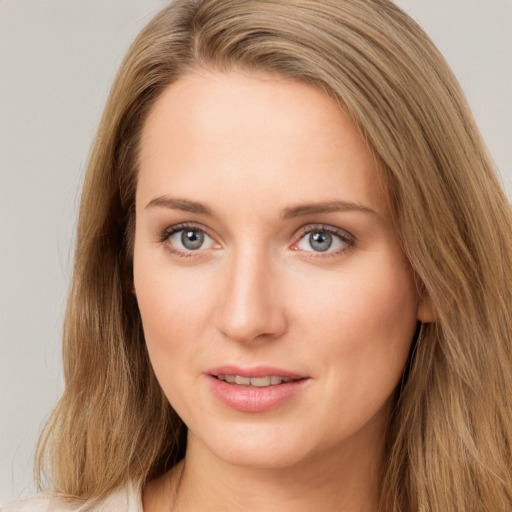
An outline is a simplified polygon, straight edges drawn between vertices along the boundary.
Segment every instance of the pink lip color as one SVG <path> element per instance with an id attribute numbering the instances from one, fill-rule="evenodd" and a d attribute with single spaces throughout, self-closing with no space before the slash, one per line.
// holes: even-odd
<path id="1" fill-rule="evenodd" d="M 276 407 L 299 392 L 303 387 L 308 379 L 281 369 L 262 366 L 248 369 L 244 369 L 231 366 L 225 366 L 213 369 L 207 372 L 208 381 L 211 390 L 218 400 L 229 407 L 242 412 L 264 412 Z M 267 387 L 245 386 L 233 384 L 217 379 L 215 375 L 237 375 L 245 377 L 254 377 L 277 376 L 296 379 L 298 380 Z"/>

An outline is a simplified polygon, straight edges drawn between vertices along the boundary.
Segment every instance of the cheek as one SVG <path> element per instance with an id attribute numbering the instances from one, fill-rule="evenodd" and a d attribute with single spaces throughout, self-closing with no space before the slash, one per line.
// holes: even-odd
<path id="1" fill-rule="evenodd" d="M 187 279 L 181 279 L 179 275 L 170 278 L 148 279 L 142 284 L 137 282 L 137 300 L 145 328 L 158 338 L 165 337 L 170 343 L 174 339 L 178 339 L 181 334 L 200 328 L 201 324 L 207 313 L 209 302 L 204 289 L 193 284 Z"/>
<path id="2" fill-rule="evenodd" d="M 307 299 L 302 301 L 297 318 L 302 330 L 308 333 L 307 338 L 315 340 L 317 354 L 322 354 L 321 374 L 325 373 L 328 388 L 338 393 L 338 400 L 343 407 L 350 406 L 357 410 L 365 403 L 368 407 L 368 413 L 382 405 L 391 395 L 403 372 L 417 324 L 417 299 L 411 271 L 401 257 L 392 257 L 363 262 L 362 266 L 355 267 L 319 282 Z"/>
<path id="3" fill-rule="evenodd" d="M 328 329 L 334 338 L 351 339 L 357 345 L 368 337 L 368 333 L 400 333 L 404 330 L 409 333 L 410 326 L 416 324 L 417 312 L 417 297 L 411 271 L 403 257 L 376 257 L 361 258 L 354 266 L 335 273 L 316 274 L 315 282 L 311 284 L 309 276 L 296 276 L 294 282 L 302 289 L 297 295 L 297 319 L 306 318 L 310 326 Z M 390 336 L 388 341 L 391 343 L 402 336 Z"/>
<path id="4" fill-rule="evenodd" d="M 407 351 L 417 322 L 417 307 L 414 283 L 408 269 L 404 267 L 385 266 L 380 273 L 376 269 L 364 278 L 351 283 L 350 294 L 344 296 L 341 306 L 347 311 L 347 322 L 345 326 L 347 333 L 357 346 L 362 346 L 366 345 L 373 350 L 377 351 L 382 348 L 389 352 L 391 357 L 394 348 Z"/>
<path id="5" fill-rule="evenodd" d="M 168 401 L 185 418 L 190 418 L 190 405 L 196 403 L 196 397 L 193 393 L 194 384 L 189 378 L 197 379 L 201 372 L 200 365 L 202 349 L 201 340 L 205 340 L 204 331 L 210 301 L 204 295 L 206 289 L 194 286 L 195 281 L 181 277 L 180 271 L 173 276 L 160 272 L 158 278 L 152 277 L 153 272 L 149 271 L 147 278 L 136 281 L 137 295 L 147 349 L 154 373 Z M 139 277 L 143 277 L 142 272 Z"/>
<path id="6" fill-rule="evenodd" d="M 216 288 L 208 283 L 208 274 L 199 276 L 196 269 L 172 268 L 168 260 L 168 255 L 145 253 L 141 250 L 134 262 L 134 280 L 147 348 L 156 374 L 165 390 L 166 386 L 162 380 L 166 374 L 170 374 L 169 369 L 174 366 L 173 372 L 185 367 L 184 363 L 194 360 L 195 355 L 201 351 L 200 341 L 205 339 L 204 331 L 208 326 L 212 305 L 216 303 L 215 298 L 210 295 Z"/>

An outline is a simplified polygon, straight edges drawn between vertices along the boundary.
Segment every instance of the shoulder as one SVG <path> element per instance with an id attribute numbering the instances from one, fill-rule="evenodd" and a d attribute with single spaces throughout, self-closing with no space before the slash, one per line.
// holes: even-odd
<path id="1" fill-rule="evenodd" d="M 51 510 L 51 502 L 53 499 L 52 497 L 45 495 L 36 495 L 38 496 L 25 497 L 11 502 L 1 508 L 1 512 L 45 512 Z"/>
<path id="2" fill-rule="evenodd" d="M 141 494 L 139 489 L 131 483 L 114 491 L 103 500 L 94 502 L 86 501 L 72 500 L 56 495 L 38 495 L 19 499 L 9 503 L 2 508 L 0 512 L 142 512 Z"/>

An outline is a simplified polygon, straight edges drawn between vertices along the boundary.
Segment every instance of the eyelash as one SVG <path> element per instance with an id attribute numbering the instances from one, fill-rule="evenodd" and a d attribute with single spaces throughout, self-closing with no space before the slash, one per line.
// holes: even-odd
<path id="1" fill-rule="evenodd" d="M 201 232 L 205 234 L 214 241 L 214 237 L 211 236 L 205 228 L 193 223 L 179 223 L 181 224 L 174 225 L 164 229 L 160 234 L 158 239 L 160 243 L 165 244 L 173 235 L 182 231 L 196 231 Z M 184 251 L 168 245 L 166 247 L 168 251 L 181 257 L 185 258 L 196 257 L 200 255 L 200 250 L 194 251 L 192 250 Z"/>
<path id="2" fill-rule="evenodd" d="M 329 225 L 319 224 L 308 224 L 300 229 L 295 237 L 296 241 L 291 246 L 292 250 L 304 252 L 308 258 L 328 258 L 337 256 L 348 251 L 356 245 L 357 241 L 356 237 L 344 230 Z M 297 246 L 305 236 L 312 233 L 328 233 L 338 238 L 346 246 L 333 250 L 326 250 L 325 252 L 317 251 L 309 251 L 298 249 Z M 205 228 L 193 223 L 181 223 L 164 229 L 159 235 L 158 240 L 163 245 L 175 234 L 185 230 L 202 232 L 214 241 L 215 239 L 208 232 Z M 195 251 L 191 250 L 184 251 L 168 245 L 166 247 L 168 251 L 181 257 L 186 258 L 201 256 L 200 250 Z"/>
<path id="3" fill-rule="evenodd" d="M 336 257 L 350 250 L 356 245 L 357 241 L 356 237 L 344 230 L 329 225 L 321 224 L 308 224 L 300 229 L 296 237 L 297 241 L 292 244 L 292 249 L 299 251 L 296 247 L 306 235 L 314 233 L 327 233 L 336 237 L 346 246 L 344 247 L 333 250 L 326 250 L 325 252 L 315 251 L 303 251 L 307 257 L 312 259 Z"/>

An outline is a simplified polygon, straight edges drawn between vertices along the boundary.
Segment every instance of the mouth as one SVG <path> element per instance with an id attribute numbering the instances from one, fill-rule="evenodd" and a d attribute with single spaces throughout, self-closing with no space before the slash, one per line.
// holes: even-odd
<path id="1" fill-rule="evenodd" d="M 239 375 L 222 374 L 212 375 L 219 380 L 226 382 L 230 384 L 235 384 L 240 386 L 264 388 L 273 386 L 277 386 L 286 383 L 301 380 L 301 378 L 294 378 L 278 376 L 247 377 Z"/>
<path id="2" fill-rule="evenodd" d="M 243 368 L 235 366 L 223 366 L 206 372 L 209 379 L 209 386 L 214 396 L 224 405 L 235 410 L 254 413 L 267 411 L 276 408 L 300 394 L 307 388 L 310 377 L 290 372 L 286 370 L 274 367 L 262 366 Z"/>

